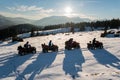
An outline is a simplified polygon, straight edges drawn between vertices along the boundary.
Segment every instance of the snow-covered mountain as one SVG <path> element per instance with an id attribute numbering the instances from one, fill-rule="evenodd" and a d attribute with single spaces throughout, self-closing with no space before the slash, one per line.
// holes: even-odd
<path id="1" fill-rule="evenodd" d="M 120 78 L 120 44 L 119 46 L 120 41 L 120 37 L 115 37 L 117 38 L 111 37 L 112 38 L 107 37 L 103 38 L 99 35 L 103 32 L 101 31 L 96 31 L 90 32 L 86 31 L 88 32 L 77 32 L 73 34 L 71 33 L 59 33 L 55 35 L 51 35 L 34 37 L 24 39 L 24 42 L 15 42 L 13 43 L 9 41 L 1 42 L 0 43 L 0 80 L 119 80 Z M 37 51 L 37 53 L 35 54 L 30 54 L 23 56 L 18 56 L 17 47 L 20 45 L 24 46 L 23 45 L 28 41 L 29 41 L 31 45 L 36 47 Z M 59 51 L 57 52 L 42 53 L 42 49 L 41 44 L 44 43 L 48 44 L 49 40 L 52 40 L 53 43 L 59 46 Z M 87 43 L 93 39 L 95 36 L 97 40 L 103 42 L 104 48 L 105 49 L 88 50 L 87 47 Z M 79 42 L 80 44 L 80 49 L 76 49 L 70 50 L 69 51 L 64 49 L 65 45 L 64 45 L 66 40 L 71 39 L 69 38 L 73 38 L 73 40 Z M 23 34 L 22 34 L 23 36 L 25 35 Z"/>
<path id="2" fill-rule="evenodd" d="M 45 26 L 46 25 L 50 25 L 61 24 L 69 22 L 73 22 L 77 23 L 82 22 L 86 22 L 91 21 L 91 20 L 87 18 L 73 17 L 59 16 L 51 16 L 49 17 L 48 17 L 35 21 L 34 24 L 39 25 Z"/>

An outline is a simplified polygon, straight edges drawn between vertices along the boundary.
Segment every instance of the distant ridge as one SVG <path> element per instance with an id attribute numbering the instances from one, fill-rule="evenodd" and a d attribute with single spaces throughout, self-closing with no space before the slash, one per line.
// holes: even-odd
<path id="1" fill-rule="evenodd" d="M 91 21 L 91 20 L 87 18 L 73 17 L 69 18 L 71 17 L 61 16 L 54 16 L 46 17 L 42 19 L 38 20 L 32 20 L 19 17 L 14 18 L 8 17 L 7 17 L 0 15 L 0 29 L 3 29 L 9 26 L 14 25 L 22 24 L 26 24 L 26 23 L 40 26 L 45 26 L 50 25 L 63 24 L 69 22 L 79 23 L 80 22 L 87 22 Z"/>
<path id="2" fill-rule="evenodd" d="M 73 17 L 59 16 L 49 16 L 51 17 L 47 17 L 36 21 L 32 24 L 39 25 L 43 25 L 41 26 L 50 25 L 61 24 L 69 22 L 73 22 L 77 23 L 82 22 L 86 22 L 91 21 L 91 20 L 87 18 Z"/>

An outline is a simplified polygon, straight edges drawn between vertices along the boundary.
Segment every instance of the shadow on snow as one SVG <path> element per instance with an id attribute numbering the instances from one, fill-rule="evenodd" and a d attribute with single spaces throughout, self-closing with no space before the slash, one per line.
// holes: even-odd
<path id="1" fill-rule="evenodd" d="M 6 44 L 0 45 L 0 47 L 7 46 L 11 46 L 18 43 L 17 41 L 13 42 L 9 42 Z"/>
<path id="2" fill-rule="evenodd" d="M 6 56 L 0 57 L 0 79 L 3 78 L 9 77 L 12 76 L 17 75 L 17 68 L 21 65 L 33 55 L 21 56 L 12 55 L 8 55 Z"/>
<path id="3" fill-rule="evenodd" d="M 72 51 L 65 50 L 65 57 L 63 63 L 63 69 L 66 75 L 68 74 L 74 79 L 77 77 L 79 77 L 78 72 L 82 71 L 82 64 L 85 63 L 85 59 L 84 58 L 81 50 L 80 49 L 76 49 L 74 50 L 70 50 Z"/>
<path id="4" fill-rule="evenodd" d="M 52 64 L 56 57 L 57 53 L 55 52 L 52 53 L 46 53 L 42 54 L 44 53 L 39 53 L 39 54 L 36 59 L 35 61 L 34 61 L 26 67 L 24 71 L 20 74 L 19 75 L 16 79 L 17 80 L 24 80 L 25 79 L 26 80 L 25 74 L 26 75 L 30 75 L 27 80 L 33 80 L 34 80 L 34 79 L 37 73 L 38 76 L 44 69 L 49 68 L 50 65 Z"/>
<path id="5" fill-rule="evenodd" d="M 96 50 L 90 50 L 93 54 L 96 59 L 100 64 L 104 65 L 109 68 L 110 68 L 110 66 L 114 67 L 115 68 L 120 69 L 120 60 L 115 56 L 106 50 L 104 49 L 100 49 Z"/>

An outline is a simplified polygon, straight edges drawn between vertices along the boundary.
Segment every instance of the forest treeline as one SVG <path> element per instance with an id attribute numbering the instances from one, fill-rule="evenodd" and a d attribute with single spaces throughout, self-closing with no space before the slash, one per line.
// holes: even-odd
<path id="1" fill-rule="evenodd" d="M 22 24 L 10 26 L 7 28 L 0 30 L 0 40 L 3 39 L 10 37 L 16 36 L 16 35 L 24 33 L 31 32 L 31 37 L 33 35 L 34 31 L 50 30 L 53 29 L 64 28 L 71 27 L 75 28 L 79 28 L 80 31 L 85 31 L 85 27 L 90 27 L 92 31 L 95 29 L 99 28 L 103 28 L 107 30 L 109 28 L 110 29 L 114 28 L 119 29 L 120 25 L 120 19 L 112 19 L 110 20 L 104 20 L 98 21 L 86 22 L 82 22 L 78 23 L 70 22 L 63 24 L 50 25 L 46 26 L 38 26 L 30 24 Z"/>

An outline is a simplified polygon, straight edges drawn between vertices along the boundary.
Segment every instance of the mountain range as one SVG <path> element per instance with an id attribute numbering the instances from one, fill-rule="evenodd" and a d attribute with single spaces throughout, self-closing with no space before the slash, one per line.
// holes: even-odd
<path id="1" fill-rule="evenodd" d="M 33 20 L 31 20 L 23 18 L 17 17 L 15 18 L 7 17 L 0 15 L 0 29 L 3 29 L 8 27 L 14 25 L 22 24 L 29 23 L 33 22 Z"/>
<path id="2" fill-rule="evenodd" d="M 47 17 L 36 21 L 32 24 L 39 25 L 43 25 L 41 26 L 50 25 L 61 24 L 69 22 L 79 23 L 80 22 L 87 22 L 91 20 L 87 18 L 73 17 L 69 18 L 71 17 L 62 16 L 49 16 L 51 17 Z"/>
<path id="3" fill-rule="evenodd" d="M 9 26 L 20 24 L 26 24 L 26 23 L 40 26 L 45 26 L 50 25 L 61 24 L 69 22 L 73 22 L 77 23 L 82 22 L 87 22 L 91 21 L 91 20 L 87 18 L 73 17 L 69 18 L 71 17 L 61 16 L 52 16 L 43 18 L 39 20 L 32 20 L 19 17 L 14 18 L 8 17 L 7 17 L 0 15 L 0 29 L 3 29 Z"/>

